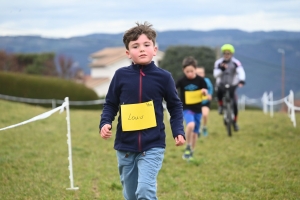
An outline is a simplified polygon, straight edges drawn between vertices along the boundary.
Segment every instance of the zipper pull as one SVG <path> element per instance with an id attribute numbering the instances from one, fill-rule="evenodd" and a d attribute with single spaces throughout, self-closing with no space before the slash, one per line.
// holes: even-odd
<path id="1" fill-rule="evenodd" d="M 146 75 L 143 73 L 141 69 L 140 68 L 140 73 L 143 77 L 144 76 Z"/>

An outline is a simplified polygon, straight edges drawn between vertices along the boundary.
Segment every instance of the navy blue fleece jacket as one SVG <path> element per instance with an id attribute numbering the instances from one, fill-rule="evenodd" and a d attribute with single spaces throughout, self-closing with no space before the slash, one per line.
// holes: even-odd
<path id="1" fill-rule="evenodd" d="M 174 81 L 170 73 L 156 66 L 153 61 L 147 65 L 139 65 L 133 64 L 129 66 L 118 69 L 115 73 L 109 87 L 102 113 L 99 127 L 100 129 L 106 124 L 111 124 L 120 109 L 120 104 L 130 104 L 146 102 L 152 100 L 154 104 L 157 126 L 155 127 L 137 131 L 122 131 L 121 117 L 121 113 L 119 113 L 115 142 L 114 147 L 117 150 L 135 152 L 142 152 L 152 148 L 158 147 L 165 148 L 165 126 L 163 122 L 163 107 L 162 103 L 164 99 L 167 104 L 167 108 L 171 116 L 170 121 L 172 132 L 174 138 L 180 135 L 184 136 L 183 123 L 182 104 L 178 96 Z"/>

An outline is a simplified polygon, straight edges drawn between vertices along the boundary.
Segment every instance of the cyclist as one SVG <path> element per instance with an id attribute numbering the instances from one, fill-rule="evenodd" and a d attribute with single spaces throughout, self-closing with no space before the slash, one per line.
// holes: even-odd
<path id="1" fill-rule="evenodd" d="M 225 44 L 221 47 L 221 51 L 223 55 L 223 57 L 215 61 L 213 74 L 216 79 L 216 84 L 218 103 L 219 107 L 218 108 L 219 115 L 223 113 L 223 104 L 222 100 L 225 90 L 225 85 L 228 84 L 230 85 L 230 98 L 232 98 L 233 102 L 234 119 L 233 126 L 235 131 L 238 131 L 239 129 L 237 122 L 238 111 L 237 106 L 237 101 L 235 93 L 237 87 L 242 87 L 245 83 L 245 72 L 242 65 L 240 61 L 236 59 L 233 55 L 235 53 L 235 49 L 233 45 L 229 44 Z"/>

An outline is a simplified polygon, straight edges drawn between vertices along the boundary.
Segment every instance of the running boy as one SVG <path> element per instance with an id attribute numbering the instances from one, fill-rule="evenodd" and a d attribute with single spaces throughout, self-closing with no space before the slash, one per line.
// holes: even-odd
<path id="1" fill-rule="evenodd" d="M 213 86 L 209 78 L 205 77 L 205 69 L 202 67 L 197 67 L 196 71 L 197 75 L 203 78 L 204 78 L 205 81 L 207 86 L 208 91 L 207 100 L 203 100 L 202 103 L 202 113 L 203 121 L 202 132 L 204 136 L 206 136 L 208 135 L 207 126 L 208 117 L 210 109 L 210 102 L 212 98 L 213 90 Z"/>
<path id="2" fill-rule="evenodd" d="M 170 73 L 156 66 L 151 58 L 156 55 L 157 49 L 155 45 L 156 33 L 152 28 L 151 24 L 146 22 L 143 24 L 136 23 L 137 25 L 126 31 L 123 37 L 123 40 L 128 58 L 132 60 L 132 65 L 118 69 L 115 73 L 109 87 L 99 125 L 101 137 L 106 140 L 112 136 L 112 122 L 119 110 L 119 115 L 114 146 L 116 150 L 120 177 L 123 188 L 123 195 L 126 200 L 141 199 L 157 199 L 157 194 L 156 181 L 158 173 L 162 165 L 166 145 L 165 140 L 165 126 L 163 122 L 163 98 L 167 103 L 167 108 L 171 116 L 170 121 L 172 131 L 176 146 L 184 145 L 185 141 L 185 134 L 183 128 L 182 104 L 177 94 L 174 81 Z"/>
<path id="3" fill-rule="evenodd" d="M 197 139 L 200 133 L 199 130 L 200 129 L 202 101 L 203 94 L 207 94 L 207 86 L 203 78 L 199 76 L 197 76 L 196 71 L 197 62 L 194 58 L 190 56 L 185 58 L 182 63 L 184 75 L 182 78 L 177 81 L 176 86 L 180 91 L 180 97 L 183 104 L 183 116 L 186 123 L 186 138 L 187 144 L 186 149 L 182 157 L 186 160 L 193 160 L 193 153 L 195 149 Z"/>

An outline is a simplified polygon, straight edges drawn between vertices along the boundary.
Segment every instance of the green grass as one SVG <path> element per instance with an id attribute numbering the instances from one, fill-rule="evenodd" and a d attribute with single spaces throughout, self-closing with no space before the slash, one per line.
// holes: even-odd
<path id="1" fill-rule="evenodd" d="M 184 147 L 176 147 L 170 132 L 169 122 L 166 122 L 167 146 L 163 166 L 158 177 L 158 196 L 160 200 L 211 199 L 273 199 L 300 199 L 300 115 L 296 114 L 298 127 L 294 128 L 286 114 L 280 113 L 275 113 L 274 118 L 264 115 L 262 111 L 247 111 L 240 112 L 240 124 L 241 131 L 233 133 L 233 137 L 229 138 L 226 134 L 221 118 L 215 111 L 211 112 L 209 123 L 209 137 L 199 139 L 195 153 L 196 162 L 190 163 L 181 159 Z M 122 191 L 118 173 L 115 152 L 113 148 L 113 139 L 107 140 L 101 139 L 98 133 L 98 127 L 101 111 L 71 110 L 71 121 L 74 179 L 74 185 L 79 187 L 79 191 L 70 191 L 65 189 L 70 187 L 68 164 L 68 155 L 67 136 L 66 113 L 56 113 L 46 119 L 34 122 L 11 129 L 0 131 L 0 199 L 10 200 L 27 199 L 25 200 L 48 199 L 58 200 L 63 199 L 81 199 L 85 200 L 96 199 L 118 200 L 122 199 Z M 44 108 L 0 100 L 0 128 L 24 121 L 49 110 Z"/>

